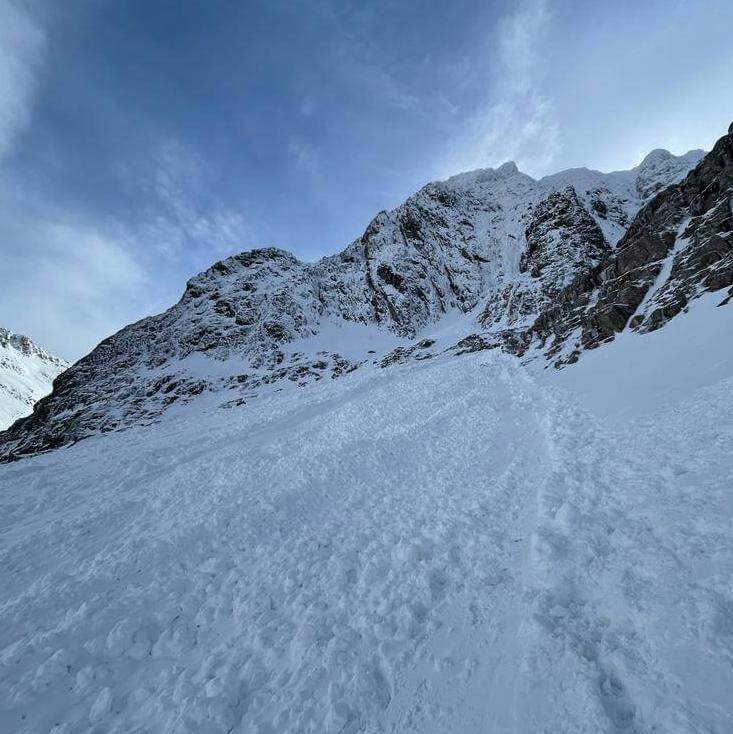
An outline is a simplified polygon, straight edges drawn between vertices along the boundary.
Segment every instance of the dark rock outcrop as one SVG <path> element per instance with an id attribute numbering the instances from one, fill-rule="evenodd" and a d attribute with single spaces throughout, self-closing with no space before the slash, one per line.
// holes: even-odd
<path id="1" fill-rule="evenodd" d="M 690 301 L 705 293 L 733 286 L 733 135 L 729 133 L 718 141 L 711 152 L 680 182 L 662 189 L 639 211 L 615 249 L 607 252 L 597 265 L 583 271 L 579 269 L 573 282 L 556 295 L 554 303 L 543 310 L 529 330 L 529 342 L 552 343 L 547 353 L 552 356 L 563 350 L 565 354 L 558 365 L 575 361 L 582 350 L 595 348 L 628 327 L 643 333 L 659 328 L 685 308 Z"/>

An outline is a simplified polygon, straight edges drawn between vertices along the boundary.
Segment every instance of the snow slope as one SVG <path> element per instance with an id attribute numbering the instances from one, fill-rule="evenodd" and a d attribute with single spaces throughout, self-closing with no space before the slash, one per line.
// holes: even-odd
<path id="1" fill-rule="evenodd" d="M 68 362 L 50 354 L 33 343 L 29 338 L 0 327 L 0 430 L 4 430 L 19 418 L 29 414 L 35 402 L 51 392 L 53 379 L 70 366 Z"/>
<path id="2" fill-rule="evenodd" d="M 581 361 L 566 370 L 543 370 L 538 362 L 531 366 L 542 382 L 571 390 L 582 404 L 598 416 L 616 422 L 639 417 L 692 397 L 697 391 L 711 386 L 733 375 L 733 309 L 718 306 L 722 300 L 720 294 L 706 294 L 690 304 L 686 311 L 659 330 L 646 334 L 630 331 L 620 333 L 612 343 L 586 353 Z"/>
<path id="3" fill-rule="evenodd" d="M 542 385 L 515 358 L 493 351 L 354 372 L 340 379 L 264 396 L 243 410 L 176 406 L 155 425 L 102 436 L 0 468 L 0 616 L 0 730 L 18 732 L 519 732 L 728 732 L 733 730 L 733 504 L 732 497 L 733 384 L 729 376 L 656 416 L 650 412 L 617 430 L 582 409 L 570 390 Z"/>

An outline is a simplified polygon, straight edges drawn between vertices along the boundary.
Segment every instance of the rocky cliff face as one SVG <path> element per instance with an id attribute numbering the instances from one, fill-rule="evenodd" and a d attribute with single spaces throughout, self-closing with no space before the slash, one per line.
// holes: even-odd
<path id="1" fill-rule="evenodd" d="M 655 150 L 635 170 L 606 174 L 579 168 L 534 181 L 509 163 L 495 170 L 479 170 L 426 186 L 395 210 L 378 214 L 360 237 L 340 253 L 309 265 L 275 248 L 250 251 L 225 259 L 189 281 L 180 302 L 164 313 L 130 325 L 107 339 L 55 381 L 53 394 L 38 403 L 33 414 L 0 436 L 0 460 L 7 460 L 70 443 L 91 434 L 155 420 L 171 406 L 212 394 L 224 408 L 245 403 L 264 391 L 313 382 L 361 368 L 377 368 L 405 360 L 429 359 L 439 348 L 458 353 L 500 347 L 529 359 L 548 357 L 561 366 L 626 327 L 644 330 L 657 327 L 702 290 L 726 287 L 730 277 L 730 134 L 701 161 L 702 150 L 677 157 Z M 346 350 L 343 327 L 365 329 Z M 383 335 L 374 348 L 363 339 L 365 333 Z"/>
<path id="2" fill-rule="evenodd" d="M 0 327 L 0 429 L 4 429 L 19 418 L 31 413 L 34 403 L 50 392 L 55 377 L 70 366 L 68 362 L 49 353 L 36 345 L 30 338 Z"/>
<path id="3" fill-rule="evenodd" d="M 659 192 L 641 209 L 616 247 L 606 252 L 597 265 L 578 269 L 578 278 L 559 294 L 554 304 L 543 310 L 524 336 L 527 348 L 536 341 L 549 346 L 548 355 L 562 354 L 557 365 L 575 361 L 584 349 L 591 349 L 613 339 L 615 334 L 627 328 L 644 333 L 659 328 L 685 308 L 689 301 L 701 295 L 733 286 L 733 124 L 729 133 L 718 141 L 711 152 L 679 182 L 660 189 L 645 182 L 645 188 Z M 721 305 L 727 304 L 733 293 L 733 287 L 721 300 Z"/>

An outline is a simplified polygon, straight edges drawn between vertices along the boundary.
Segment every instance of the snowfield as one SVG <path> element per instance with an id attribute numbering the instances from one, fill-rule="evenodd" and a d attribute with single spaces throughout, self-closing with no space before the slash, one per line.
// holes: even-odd
<path id="1" fill-rule="evenodd" d="M 722 373 L 674 403 L 660 401 L 637 416 L 614 419 L 583 407 L 583 390 L 573 395 L 571 367 L 556 381 L 535 375 L 516 359 L 493 351 L 351 373 L 343 378 L 260 398 L 243 408 L 185 406 L 169 411 L 158 424 L 90 438 L 74 446 L 0 467 L 0 732 L 371 732 L 548 732 L 732 732 L 733 721 L 733 378 Z"/>

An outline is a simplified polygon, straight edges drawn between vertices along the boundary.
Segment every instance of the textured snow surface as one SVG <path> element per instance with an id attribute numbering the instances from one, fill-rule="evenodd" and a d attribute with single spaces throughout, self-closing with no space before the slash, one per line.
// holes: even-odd
<path id="1" fill-rule="evenodd" d="M 725 375 L 675 405 L 659 406 L 624 424 L 606 423 L 580 407 L 571 390 L 543 385 L 513 358 L 494 351 L 365 371 L 261 399 L 244 409 L 212 410 L 184 406 L 155 425 L 88 439 L 72 447 L 0 467 L 0 618 L 0 731 L 17 732 L 563 732 L 728 732 L 733 731 L 733 453 L 733 381 Z"/>
<path id="2" fill-rule="evenodd" d="M 0 327 L 0 431 L 5 429 L 20 417 L 30 414 L 34 403 L 51 392 L 52 380 L 65 369 L 70 366 L 68 362 L 52 355 L 37 346 L 29 338 Z"/>

